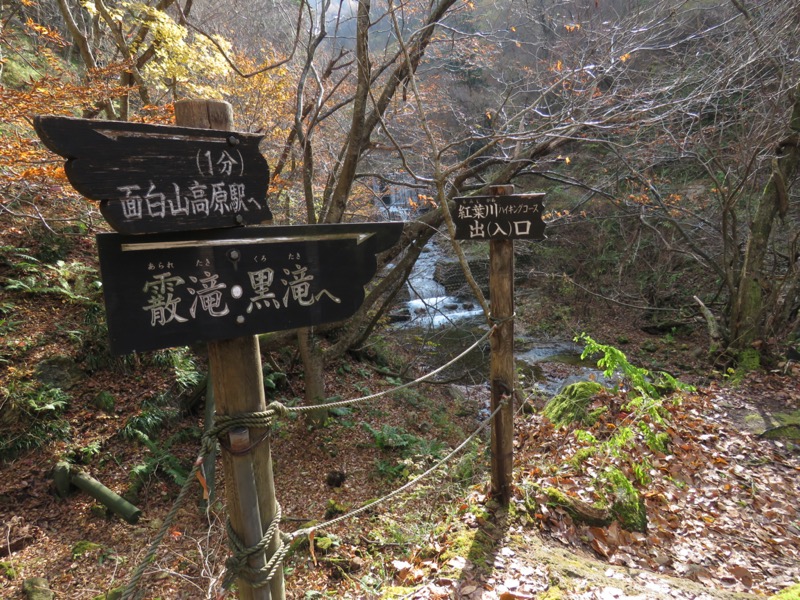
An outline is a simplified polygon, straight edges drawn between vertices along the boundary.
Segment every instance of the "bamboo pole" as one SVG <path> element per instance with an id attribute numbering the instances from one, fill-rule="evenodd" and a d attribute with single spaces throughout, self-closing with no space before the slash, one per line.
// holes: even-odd
<path id="1" fill-rule="evenodd" d="M 64 461 L 59 461 L 56 466 L 53 475 L 57 492 L 60 496 L 64 497 L 70 492 L 70 486 L 74 486 L 87 493 L 130 524 L 136 524 L 141 516 L 141 510 L 86 473 L 72 468 L 70 464 Z"/>
<path id="2" fill-rule="evenodd" d="M 234 532 L 243 540 L 248 540 L 257 528 L 259 540 L 263 534 L 262 524 L 268 527 L 277 514 L 277 501 L 275 495 L 270 446 L 264 429 L 250 428 L 249 437 L 256 442 L 247 456 L 252 462 L 253 483 L 245 480 L 251 476 L 243 471 L 237 474 L 236 460 L 230 452 L 222 451 L 223 465 L 226 476 L 226 494 L 228 511 Z M 266 410 L 259 344 L 257 336 L 249 336 L 234 339 L 210 342 L 208 346 L 210 374 L 217 413 L 221 415 L 235 415 Z M 225 102 L 201 100 L 185 100 L 175 103 L 176 124 L 182 126 L 228 130 L 233 130 L 233 114 L 231 106 Z M 278 569 L 267 587 L 255 588 L 242 579 L 238 580 L 239 597 L 243 600 L 285 600 L 283 569 Z M 246 518 L 243 504 L 251 502 L 245 489 L 255 486 L 260 523 L 255 524 Z M 279 549 L 280 540 L 277 531 L 266 550 L 266 561 Z"/>

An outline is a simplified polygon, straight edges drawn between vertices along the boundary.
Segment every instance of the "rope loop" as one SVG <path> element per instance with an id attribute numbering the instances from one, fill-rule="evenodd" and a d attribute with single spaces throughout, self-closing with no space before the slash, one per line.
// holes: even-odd
<path id="1" fill-rule="evenodd" d="M 263 428 L 268 429 L 271 425 L 276 411 L 266 410 L 261 412 L 243 413 L 235 415 L 224 415 L 216 414 L 214 418 L 214 427 L 209 430 L 206 434 L 207 437 L 216 438 L 220 438 L 227 432 L 236 427 Z"/>
<path id="2" fill-rule="evenodd" d="M 487 318 L 490 324 L 494 326 L 494 327 L 498 327 L 510 321 L 513 321 L 516 317 L 516 312 L 512 313 L 510 316 L 501 318 L 495 318 L 491 312 L 490 312 Z"/>
<path id="3" fill-rule="evenodd" d="M 271 412 L 278 417 L 285 418 L 289 416 L 290 412 L 289 408 L 280 402 L 276 400 L 271 402 L 267 407 L 267 412 Z"/>
<path id="4" fill-rule="evenodd" d="M 226 527 L 229 546 L 233 554 L 226 561 L 226 571 L 223 578 L 223 587 L 227 589 L 238 579 L 242 579 L 255 588 L 264 587 L 271 580 L 288 552 L 290 547 L 287 542 L 289 536 L 279 535 L 278 548 L 263 567 L 257 568 L 250 566 L 248 562 L 250 558 L 264 552 L 267 547 L 273 540 L 280 524 L 282 514 L 280 504 L 276 508 L 276 515 L 258 543 L 248 548 L 233 529 L 230 519 L 227 520 Z"/>

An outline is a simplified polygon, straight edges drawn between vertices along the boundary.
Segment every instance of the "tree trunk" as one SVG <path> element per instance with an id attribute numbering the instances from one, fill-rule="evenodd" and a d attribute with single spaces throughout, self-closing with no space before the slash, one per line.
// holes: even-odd
<path id="1" fill-rule="evenodd" d="M 730 336 L 728 347 L 737 355 L 754 347 L 764 334 L 764 326 L 769 313 L 763 305 L 762 268 L 767 252 L 775 218 L 779 213 L 782 218 L 788 209 L 788 196 L 787 183 L 791 181 L 800 161 L 800 150 L 798 146 L 800 134 L 800 82 L 795 87 L 793 109 L 789 125 L 789 136 L 779 144 L 776 157 L 772 163 L 772 172 L 753 219 L 736 296 L 732 303 L 729 321 Z"/>
<path id="2" fill-rule="evenodd" d="M 306 406 L 321 404 L 325 398 L 324 365 L 323 356 L 319 350 L 312 328 L 300 328 L 297 333 L 298 347 L 303 365 L 304 373 L 305 392 L 304 397 Z M 308 413 L 307 417 L 309 424 L 314 427 L 321 427 L 327 419 L 328 411 L 323 408 Z"/>

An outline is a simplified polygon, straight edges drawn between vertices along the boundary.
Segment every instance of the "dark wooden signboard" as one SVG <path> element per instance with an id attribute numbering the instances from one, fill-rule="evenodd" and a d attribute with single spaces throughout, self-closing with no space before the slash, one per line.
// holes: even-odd
<path id="1" fill-rule="evenodd" d="M 500 196 L 478 196 L 454 198 L 456 209 L 453 215 L 456 231 L 455 238 L 461 240 L 517 239 L 544 240 L 545 224 L 542 220 L 544 193 L 519 194 Z"/>
<path id="2" fill-rule="evenodd" d="M 233 338 L 342 320 L 353 315 L 364 300 L 364 287 L 376 273 L 376 254 L 389 248 L 399 239 L 404 224 L 393 223 L 238 228 L 221 231 L 136 236 L 105 233 L 97 235 L 101 269 L 112 352 L 116 354 L 190 344 L 196 342 Z"/>
<path id="3" fill-rule="evenodd" d="M 267 200 L 269 173 L 267 162 L 258 150 L 262 135 L 226 131 L 111 121 L 91 120 L 39 115 L 34 120 L 35 131 L 50 150 L 68 159 L 65 166 L 66 175 L 74 188 L 88 198 L 101 201 L 101 212 L 112 227 L 120 233 L 133 234 L 220 228 L 263 223 L 272 219 Z"/>

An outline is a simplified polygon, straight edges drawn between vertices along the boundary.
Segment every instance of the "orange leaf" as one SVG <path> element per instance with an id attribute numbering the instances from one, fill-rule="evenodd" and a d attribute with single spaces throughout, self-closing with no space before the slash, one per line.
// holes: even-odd
<path id="1" fill-rule="evenodd" d="M 317 560 L 315 555 L 314 544 L 315 529 L 312 528 L 308 533 L 309 545 L 310 552 L 314 565 L 317 566 Z"/>

